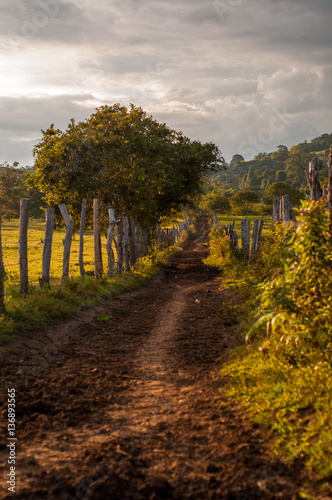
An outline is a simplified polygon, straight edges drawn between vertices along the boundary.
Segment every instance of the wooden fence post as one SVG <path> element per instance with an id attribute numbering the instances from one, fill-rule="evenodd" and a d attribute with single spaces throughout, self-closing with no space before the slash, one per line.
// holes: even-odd
<path id="1" fill-rule="evenodd" d="M 289 195 L 283 195 L 282 198 L 283 217 L 283 222 L 290 222 L 291 220 L 290 208 L 290 204 Z"/>
<path id="2" fill-rule="evenodd" d="M 66 225 L 66 233 L 65 237 L 63 241 L 64 248 L 63 253 L 63 269 L 62 278 L 64 279 L 69 277 L 69 270 L 70 252 L 72 240 L 73 228 L 73 221 L 69 215 L 68 211 L 65 204 L 60 204 L 59 207 L 61 213 L 65 221 Z"/>
<path id="3" fill-rule="evenodd" d="M 279 217 L 282 222 L 284 221 L 284 208 L 282 196 L 279 201 Z"/>
<path id="4" fill-rule="evenodd" d="M 259 249 L 261 245 L 262 231 L 264 223 L 264 222 L 261 218 L 259 225 L 257 239 L 257 243 L 256 250 L 258 250 Z"/>
<path id="5" fill-rule="evenodd" d="M 123 258 L 124 268 L 125 272 L 130 270 L 129 257 L 129 217 L 125 216 L 123 218 Z"/>
<path id="6" fill-rule="evenodd" d="M 137 259 L 140 259 L 142 256 L 142 247 L 141 234 L 141 230 L 140 225 L 137 224 L 134 229 L 135 237 L 135 254 Z"/>
<path id="7" fill-rule="evenodd" d="M 27 246 L 27 236 L 29 213 L 29 199 L 23 198 L 20 202 L 20 221 L 19 244 L 19 256 L 20 278 L 20 291 L 23 296 L 26 296 L 28 292 L 28 269 Z"/>
<path id="8" fill-rule="evenodd" d="M 309 164 L 309 170 L 308 174 L 310 193 L 310 200 L 312 201 L 316 201 L 322 196 L 322 192 L 319 181 L 319 161 L 318 157 L 316 157 L 311 160 Z"/>
<path id="9" fill-rule="evenodd" d="M 293 207 L 292 203 L 290 201 L 290 220 L 294 222 L 296 222 L 296 217 Z"/>
<path id="10" fill-rule="evenodd" d="M 40 281 L 40 286 L 49 285 L 50 277 L 50 267 L 52 248 L 52 243 L 54 227 L 54 217 L 55 209 L 52 207 L 47 207 L 46 212 L 46 221 L 44 241 L 42 263 L 42 277 Z"/>
<path id="11" fill-rule="evenodd" d="M 241 235 L 242 249 L 249 257 L 250 249 L 250 230 L 251 224 L 250 220 L 242 220 L 241 223 Z"/>
<path id="12" fill-rule="evenodd" d="M 332 233 L 332 145 L 331 145 L 329 158 L 328 159 L 328 198 L 327 200 L 329 212 L 330 223 L 329 225 L 330 233 Z"/>
<path id="13" fill-rule="evenodd" d="M 123 257 L 123 229 L 122 222 L 121 220 L 117 222 L 117 272 L 119 275 L 122 271 Z"/>
<path id="14" fill-rule="evenodd" d="M 142 249 L 143 257 L 147 255 L 148 255 L 148 230 L 146 226 L 142 226 Z"/>
<path id="15" fill-rule="evenodd" d="M 1 229 L 2 221 L 2 216 L 0 212 L 0 313 L 3 312 L 4 308 L 4 266 L 3 262 L 2 243 Z"/>
<path id="16" fill-rule="evenodd" d="M 252 239 L 251 253 L 254 254 L 257 248 L 257 240 L 259 225 L 259 219 L 255 219 L 254 222 L 253 232 Z"/>
<path id="17" fill-rule="evenodd" d="M 107 238 L 106 247 L 108 258 L 108 274 L 109 278 L 113 278 L 114 263 L 115 259 L 114 258 L 114 254 L 112 246 L 114 235 L 115 226 L 116 222 L 115 213 L 114 209 L 109 208 L 111 209 L 108 209 L 109 221 L 109 225 Z"/>
<path id="18" fill-rule="evenodd" d="M 136 260 L 136 255 L 135 236 L 135 229 L 133 221 L 133 219 L 130 215 L 129 220 L 129 229 L 130 249 L 130 265 L 133 266 L 134 266 L 135 263 L 137 259 Z"/>
<path id="19" fill-rule="evenodd" d="M 83 278 L 85 275 L 84 263 L 83 259 L 84 243 L 84 230 L 86 211 L 86 207 L 87 203 L 86 199 L 83 199 L 82 203 L 81 214 L 80 224 L 79 237 L 79 263 L 80 273 Z"/>
<path id="20" fill-rule="evenodd" d="M 242 249 L 245 253 L 246 251 L 246 246 L 247 248 L 246 241 L 246 220 L 241 220 L 241 241 Z"/>
<path id="21" fill-rule="evenodd" d="M 276 222 L 280 217 L 280 203 L 279 198 L 274 198 L 273 201 L 273 212 L 272 223 Z"/>
<path id="22" fill-rule="evenodd" d="M 212 211 L 211 213 L 214 225 L 214 227 L 216 230 L 219 226 L 219 221 L 218 219 L 215 211 Z"/>
<path id="23" fill-rule="evenodd" d="M 95 267 L 94 274 L 95 278 L 101 278 L 103 273 L 102 253 L 101 248 L 100 224 L 99 221 L 99 200 L 94 198 L 93 203 L 93 223 L 94 245 L 94 258 L 95 262 L 94 269 Z"/>

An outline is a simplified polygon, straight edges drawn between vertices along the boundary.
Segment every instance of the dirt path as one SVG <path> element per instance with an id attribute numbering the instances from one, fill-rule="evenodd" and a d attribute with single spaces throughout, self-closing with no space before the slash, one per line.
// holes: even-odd
<path id="1" fill-rule="evenodd" d="M 201 262 L 208 252 L 206 221 L 201 221 L 196 239 L 190 242 L 186 250 L 176 255 L 155 280 L 136 292 L 123 295 L 73 321 L 49 330 L 46 336 L 31 335 L 13 345 L 12 355 L 4 349 L 0 352 L 2 366 L 0 378 L 1 387 L 2 437 L 7 434 L 6 409 L 7 387 L 15 387 L 17 402 L 17 486 L 15 494 L 8 493 L 6 483 L 8 450 L 5 436 L 0 445 L 0 455 L 2 487 L 0 498 L 23 499 L 146 500 L 170 499 L 187 500 L 226 499 L 230 500 L 269 499 L 297 499 L 304 473 L 300 466 L 291 468 L 273 458 L 269 445 L 265 442 L 263 429 L 252 426 L 235 406 L 221 406 L 219 371 L 229 349 L 238 341 L 235 328 L 223 326 L 217 313 L 226 295 L 220 290 L 218 273 Z M 111 325 L 96 319 L 101 312 L 112 316 Z"/>

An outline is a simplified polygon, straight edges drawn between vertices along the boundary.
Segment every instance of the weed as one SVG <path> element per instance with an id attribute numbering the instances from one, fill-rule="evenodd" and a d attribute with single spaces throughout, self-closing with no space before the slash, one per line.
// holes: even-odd
<path id="1" fill-rule="evenodd" d="M 111 315 L 101 314 L 97 317 L 97 321 L 108 324 L 109 326 L 112 322 L 112 317 Z"/>
<path id="2" fill-rule="evenodd" d="M 242 310 L 240 306 L 236 306 L 223 302 L 220 308 L 220 321 L 226 326 L 233 326 L 239 324 L 239 318 L 242 312 Z"/>

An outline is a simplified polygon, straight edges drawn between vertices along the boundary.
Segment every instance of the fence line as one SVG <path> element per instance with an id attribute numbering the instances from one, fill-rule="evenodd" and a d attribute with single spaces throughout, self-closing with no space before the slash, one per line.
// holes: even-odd
<path id="1" fill-rule="evenodd" d="M 128 272 L 139 259 L 148 254 L 148 228 L 140 226 L 135 226 L 132 217 L 126 215 L 116 221 L 114 209 L 109 209 L 109 226 L 105 248 L 107 256 L 108 270 L 108 276 L 112 278 L 114 271 L 121 273 L 123 269 Z M 84 260 L 84 253 L 88 249 L 93 249 L 94 277 L 99 278 L 103 273 L 102 250 L 99 217 L 99 202 L 96 198 L 93 203 L 94 212 L 93 223 L 93 245 L 84 245 L 84 230 L 86 207 L 86 200 L 82 201 L 82 206 L 79 237 L 79 247 L 75 251 L 78 255 L 78 264 L 81 277 L 85 277 Z M 20 290 L 23 296 L 27 294 L 29 285 L 28 274 L 28 229 L 29 215 L 28 211 L 29 199 L 21 199 L 21 207 L 19 233 L 19 272 Z M 39 240 L 43 243 L 42 259 L 29 259 L 29 264 L 36 262 L 41 264 L 41 278 L 32 281 L 39 282 L 40 287 L 50 284 L 50 274 L 51 262 L 60 262 L 60 259 L 51 259 L 54 229 L 54 207 L 48 207 L 45 216 L 45 228 L 44 239 Z M 63 240 L 62 273 L 62 280 L 69 278 L 70 259 L 73 237 L 73 221 L 69 214 L 65 204 L 60 204 L 59 208 L 66 225 L 66 234 Z M 178 228 L 166 229 L 157 228 L 156 237 L 151 249 L 162 250 L 176 243 L 183 231 L 189 229 L 190 220 L 186 217 L 184 221 Z M 0 312 L 3 307 L 4 293 L 4 277 L 7 264 L 3 265 L 3 260 L 1 234 L 1 218 L 0 220 Z M 116 261 L 113 249 L 113 242 L 116 248 Z M 116 242 L 114 237 L 115 225 L 117 229 Z M 8 264 L 9 269 L 15 267 Z"/>
<path id="2" fill-rule="evenodd" d="M 0 213 L 0 313 L 3 311 L 4 307 L 4 267 L 3 263 L 2 244 L 1 228 L 2 224 L 2 217 Z"/>
<path id="3" fill-rule="evenodd" d="M 251 220 L 242 219 L 241 222 L 241 248 L 244 253 L 248 256 L 253 255 L 259 248 L 261 244 L 262 231 L 264 223 L 263 219 L 255 219 L 253 229 L 252 240 L 251 237 Z M 211 214 L 215 229 L 221 228 L 225 231 L 225 235 L 230 239 L 231 245 L 234 250 L 239 250 L 239 237 L 234 229 L 235 221 L 229 224 L 225 225 L 220 224 L 216 214 L 213 210 Z"/>

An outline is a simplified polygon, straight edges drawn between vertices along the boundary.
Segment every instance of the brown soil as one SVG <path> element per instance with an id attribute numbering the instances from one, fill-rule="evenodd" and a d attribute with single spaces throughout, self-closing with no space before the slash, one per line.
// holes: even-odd
<path id="1" fill-rule="evenodd" d="M 133 293 L 124 294 L 70 322 L 50 328 L 45 334 L 30 334 L 12 343 L 12 354 L 3 347 L 0 353 L 2 365 L 0 378 L 3 439 L 0 446 L 1 499 L 157 500 L 162 499 L 194 500 L 223 499 L 233 500 L 266 499 L 298 499 L 307 474 L 300 464 L 287 465 L 275 459 L 263 428 L 251 424 L 239 407 L 229 404 L 220 389 L 219 371 L 231 347 L 239 342 L 237 327 L 222 324 L 219 313 L 222 302 L 230 299 L 221 289 L 219 273 L 201 262 L 207 254 L 208 228 L 203 219 L 198 228 L 198 237 L 190 242 L 185 250 L 177 254 L 152 282 Z M 16 494 L 7 491 L 7 387 L 16 388 L 17 407 Z M 98 320 L 100 313 L 113 316 L 111 324 Z"/>

